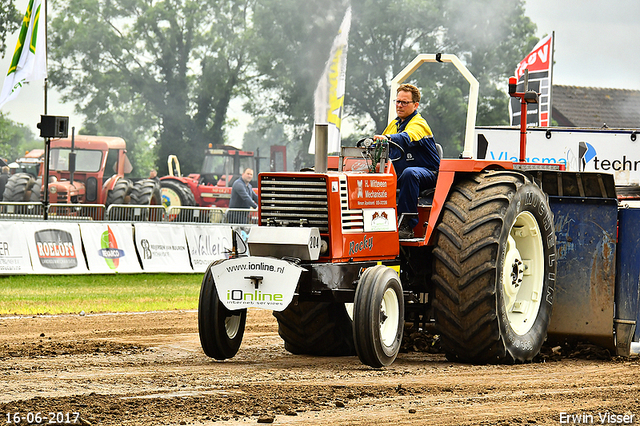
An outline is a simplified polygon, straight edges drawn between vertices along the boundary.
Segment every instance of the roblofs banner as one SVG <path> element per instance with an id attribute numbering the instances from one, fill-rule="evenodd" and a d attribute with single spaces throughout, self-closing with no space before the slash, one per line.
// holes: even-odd
<path id="1" fill-rule="evenodd" d="M 185 232 L 183 227 L 169 224 L 156 224 L 136 223 L 134 232 L 136 245 L 142 264 L 142 268 L 146 272 L 180 273 L 193 272 L 189 257 L 189 253 L 185 236 Z"/>
<path id="2" fill-rule="evenodd" d="M 33 272 L 27 241 L 24 237 L 24 223 L 4 223 L 0 222 L 0 275 L 9 274 L 24 274 Z"/>
<path id="3" fill-rule="evenodd" d="M 89 270 L 93 273 L 137 273 L 142 272 L 137 256 L 133 239 L 133 229 L 130 223 L 113 223 L 109 224 L 95 223 L 81 223 L 80 228 L 88 264 Z"/>
<path id="4" fill-rule="evenodd" d="M 85 259 L 83 254 L 79 228 L 78 224 L 68 223 L 25 223 L 21 230 L 26 230 L 28 245 L 32 261 L 33 271 L 40 274 L 65 274 L 88 273 Z"/>

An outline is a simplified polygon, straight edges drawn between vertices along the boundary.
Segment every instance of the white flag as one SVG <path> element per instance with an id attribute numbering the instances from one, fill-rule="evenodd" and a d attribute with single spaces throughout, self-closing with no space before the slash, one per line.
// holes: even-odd
<path id="1" fill-rule="evenodd" d="M 0 108 L 7 102 L 15 98 L 22 87 L 26 82 L 40 80 L 46 78 L 46 46 L 44 32 L 45 22 L 40 20 L 42 3 L 46 0 L 30 0 L 22 25 L 13 58 L 0 95 Z M 42 9 L 42 16 L 44 16 L 44 9 Z"/>
<path id="2" fill-rule="evenodd" d="M 351 8 L 349 7 L 346 12 L 340 27 L 339 32 L 334 40 L 329 59 L 314 94 L 314 104 L 315 110 L 314 119 L 316 124 L 328 123 L 328 153 L 340 152 L 341 140 L 340 132 L 342 121 L 342 115 L 344 104 L 348 39 L 351 21 Z M 309 149 L 310 154 L 315 154 L 315 134 L 313 134 Z"/>

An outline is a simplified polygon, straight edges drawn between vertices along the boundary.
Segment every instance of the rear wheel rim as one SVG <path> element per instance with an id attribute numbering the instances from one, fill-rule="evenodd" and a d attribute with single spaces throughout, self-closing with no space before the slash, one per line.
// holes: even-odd
<path id="1" fill-rule="evenodd" d="M 181 204 L 180 198 L 176 191 L 170 188 L 163 187 L 161 190 L 162 203 L 165 208 L 172 206 L 180 206 Z"/>
<path id="2" fill-rule="evenodd" d="M 509 233 L 502 275 L 502 284 L 504 296 L 504 306 L 509 324 L 516 334 L 523 335 L 530 331 L 534 324 L 539 311 L 542 300 L 542 293 L 544 282 L 544 251 L 542 237 L 538 224 L 533 214 L 527 211 L 523 211 L 517 217 Z"/>

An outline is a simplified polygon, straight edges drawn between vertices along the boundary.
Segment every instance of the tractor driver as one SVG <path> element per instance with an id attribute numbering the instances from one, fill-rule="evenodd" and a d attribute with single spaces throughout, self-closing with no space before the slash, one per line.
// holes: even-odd
<path id="1" fill-rule="evenodd" d="M 414 237 L 413 228 L 418 224 L 417 205 L 420 191 L 435 187 L 440 162 L 440 158 L 432 132 L 426 121 L 417 111 L 421 96 L 418 88 L 410 84 L 403 84 L 398 87 L 395 103 L 397 116 L 387 127 L 381 135 L 375 135 L 373 140 L 388 140 L 403 148 L 404 154 L 394 144 L 390 144 L 390 158 L 400 158 L 393 162 L 398 178 L 399 194 L 397 204 L 398 217 L 407 214 L 400 223 L 399 234 L 399 239 L 409 239 Z"/>

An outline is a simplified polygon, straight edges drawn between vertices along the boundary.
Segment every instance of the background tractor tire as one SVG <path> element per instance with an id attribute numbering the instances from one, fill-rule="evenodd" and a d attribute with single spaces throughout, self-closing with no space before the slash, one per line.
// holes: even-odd
<path id="1" fill-rule="evenodd" d="M 454 183 L 443 209 L 442 219 L 437 228 L 433 279 L 435 290 L 433 305 L 436 323 L 444 351 L 450 360 L 480 364 L 526 362 L 538 354 L 546 336 L 551 314 L 555 285 L 556 261 L 554 221 L 547 197 L 531 179 L 522 173 L 510 171 L 492 171 L 466 176 Z"/>
<path id="2" fill-rule="evenodd" d="M 25 173 L 17 173 L 10 177 L 6 184 L 3 196 L 3 202 L 27 202 L 31 201 L 32 190 L 36 181 L 31 174 Z"/>
<path id="3" fill-rule="evenodd" d="M 296 304 L 292 304 L 283 311 L 273 313 L 278 322 L 278 331 L 284 342 L 285 349 L 291 353 L 298 355 L 303 354 L 321 356 L 348 356 L 355 355 L 355 351 L 351 321 L 343 303 L 331 302 L 300 302 Z"/>
<path id="4" fill-rule="evenodd" d="M 35 181 L 31 189 L 30 198 L 29 202 L 38 203 L 42 201 L 41 199 L 42 179 L 41 177 L 38 177 Z"/>
<path id="5" fill-rule="evenodd" d="M 162 203 L 160 185 L 158 181 L 153 179 L 142 179 L 135 183 L 131 192 L 131 200 L 130 204 L 146 206 L 153 205 L 161 205 Z"/>
<path id="6" fill-rule="evenodd" d="M 167 208 L 174 206 L 196 206 L 195 198 L 189 187 L 184 183 L 172 180 L 162 180 L 161 182 L 162 204 Z"/>
<path id="7" fill-rule="evenodd" d="M 122 178 L 117 181 L 112 190 L 108 193 L 105 205 L 108 207 L 112 204 L 128 204 L 130 200 L 130 195 L 133 188 L 133 184 L 130 180 L 125 178 Z"/>
<path id="8" fill-rule="evenodd" d="M 195 198 L 188 185 L 179 181 L 171 180 L 161 180 L 161 190 L 162 204 L 168 211 L 170 221 L 190 222 L 194 222 L 194 210 L 189 208 L 183 209 L 180 207 L 191 207 L 196 206 Z"/>
<path id="9" fill-rule="evenodd" d="M 230 311 L 220 302 L 211 270 L 209 267 L 203 278 L 199 299 L 198 312 L 198 326 L 201 345 L 206 355 L 218 360 L 228 359 L 235 356 L 242 342 L 246 321 L 247 309 Z M 217 260 L 214 264 L 222 262 Z"/>

